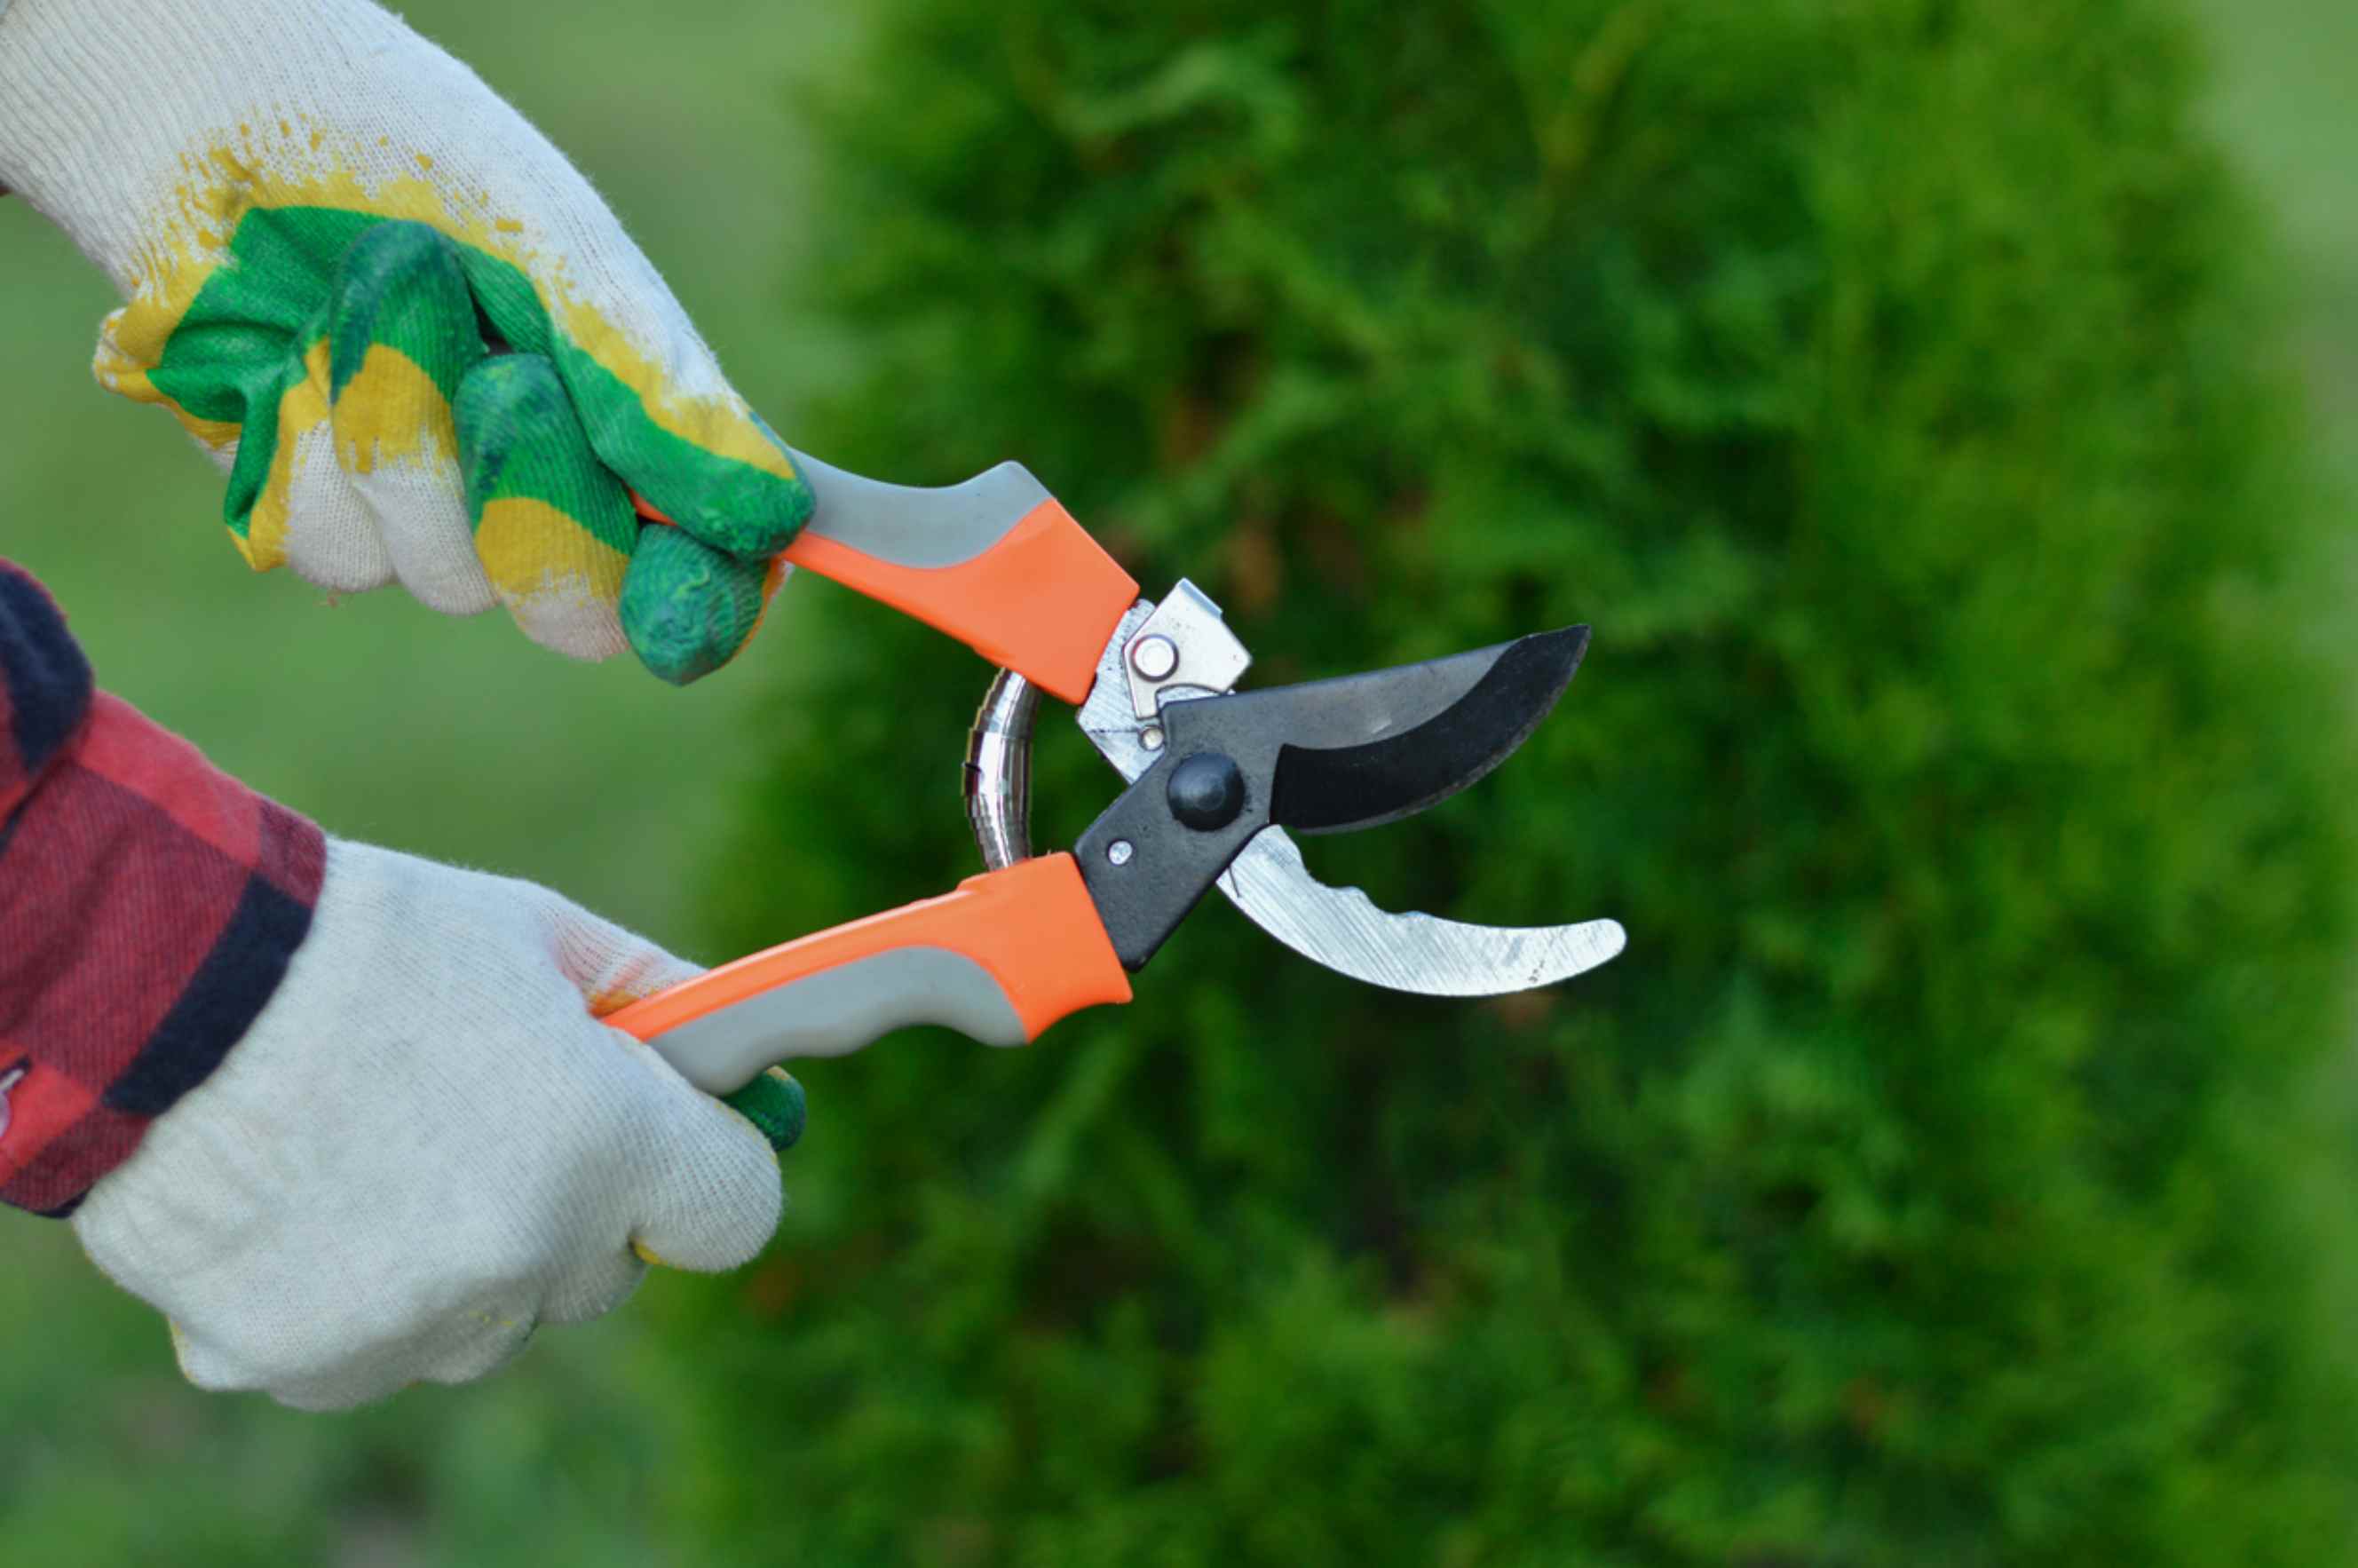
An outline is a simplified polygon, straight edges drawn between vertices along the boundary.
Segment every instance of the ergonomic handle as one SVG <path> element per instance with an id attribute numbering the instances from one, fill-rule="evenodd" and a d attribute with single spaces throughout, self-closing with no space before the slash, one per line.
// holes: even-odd
<path id="1" fill-rule="evenodd" d="M 1078 705 L 1087 697 L 1101 654 L 1116 625 L 1138 598 L 1138 585 L 1021 463 L 1006 462 L 958 485 L 931 489 L 885 483 L 844 471 L 796 452 L 793 460 L 815 493 L 811 521 L 783 554 L 786 560 L 894 607 L 968 644 L 997 665 L 1015 671 L 1068 703 Z M 658 523 L 670 521 L 642 498 L 634 497 L 641 515 Z"/>
<path id="2" fill-rule="evenodd" d="M 894 1029 L 921 1022 L 945 1025 L 993 1046 L 1025 1044 L 1059 1019 L 1087 1006 L 1128 1002 L 1131 989 L 1071 855 L 1057 852 L 969 878 L 953 892 L 817 933 L 730 963 L 623 1008 L 603 1020 L 648 1043 L 694 1085 L 710 1094 L 727 1097 L 782 1058 L 849 1054 Z"/>

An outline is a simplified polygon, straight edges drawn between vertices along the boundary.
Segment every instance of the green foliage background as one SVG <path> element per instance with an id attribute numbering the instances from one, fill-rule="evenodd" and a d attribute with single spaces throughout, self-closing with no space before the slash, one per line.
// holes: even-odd
<path id="1" fill-rule="evenodd" d="M 1228 604 L 1268 680 L 1415 659 L 1580 619 L 1599 630 L 1572 700 L 1509 767 L 1450 809 L 1321 858 L 1388 901 L 1512 921 L 1615 914 L 1634 935 L 1627 958 L 1563 991 L 1487 1008 L 1402 1001 L 1289 963 L 1234 915 L 1207 911 L 1141 979 L 1140 1005 L 1006 1057 L 930 1041 L 817 1068 L 805 1249 L 770 1308 L 723 1307 L 709 1330 L 749 1348 L 738 1400 L 707 1407 L 717 1444 L 787 1409 L 773 1470 L 714 1468 L 716 1517 L 747 1532 L 784 1505 L 812 1560 L 870 1563 L 2320 1562 L 2351 1543 L 2352 1387 L 2319 1366 L 2315 1236 L 2285 1217 L 2286 1170 L 2314 1070 L 2342 1047 L 2350 832 L 2342 702 L 2319 654 L 2327 516 L 2288 481 L 2288 388 L 2250 316 L 2244 214 L 2194 124 L 2188 40 L 2147 3 L 1393 5 L 1376 0 L 969 6 L 916 0 L 886 23 L 874 66 L 827 94 L 827 209 L 864 246 L 823 280 L 819 310 L 870 347 L 862 376 L 806 414 L 805 439 L 860 468 L 954 477 L 1019 452 L 1154 586 L 1185 570 Z M 911 738 L 953 733 L 974 681 L 920 631 L 837 607 L 842 651 L 800 697 L 847 720 L 785 746 L 732 864 L 748 940 L 840 891 L 841 912 L 944 883 L 969 855 Z M 1044 773 L 1052 801 L 1102 799 L 1093 758 L 1064 753 Z"/>
<path id="2" fill-rule="evenodd" d="M 922 1034 L 809 1072 L 816 1119 L 771 1258 L 728 1281 L 657 1281 L 627 1314 L 548 1339 L 501 1380 L 327 1422 L 181 1389 L 149 1315 L 92 1279 L 57 1227 L 0 1219 L 0 1530 L 26 1561 L 1050 1563 L 2325 1563 L 2352 1558 L 2347 959 L 2344 701 L 2313 455 L 2352 462 L 2358 370 L 2335 46 L 2353 23 L 2321 0 L 2217 6 L 2227 91 L 2204 94 L 2187 40 L 2155 3 L 1634 5 L 892 5 L 856 71 L 838 20 L 748 0 L 504 8 L 413 0 L 404 9 L 520 103 L 602 184 L 761 406 L 812 450 L 896 478 L 945 480 L 1021 455 L 1156 589 L 1184 571 L 1229 606 L 1271 682 L 1428 654 L 1577 618 L 1598 638 L 1565 706 L 1509 769 L 1413 827 L 1313 847 L 1314 865 L 1383 899 L 1501 922 L 1617 914 L 1634 945 L 1611 968 L 1540 1001 L 1472 1010 L 1355 991 L 1207 906 L 1141 979 L 1139 1004 L 1005 1055 Z M 80 387 L 105 287 L 15 202 L 0 202 L 0 544 L 59 589 L 108 682 L 336 830 L 538 876 L 708 957 L 933 892 L 970 868 L 950 781 L 980 670 L 959 651 L 818 583 L 799 583 L 745 669 L 684 694 L 537 656 L 494 618 L 454 625 L 387 595 L 321 610 L 296 583 L 245 578 L 214 534 L 215 482 L 163 421 Z M 1111 781 L 1069 734 L 1044 757 L 1042 838 L 1070 839 Z M 2308 304 L 2300 346 L 2330 439 L 2299 428 L 2262 279 Z M 2290 212 L 2285 250 L 2219 169 L 2199 114 L 2217 116 Z"/>

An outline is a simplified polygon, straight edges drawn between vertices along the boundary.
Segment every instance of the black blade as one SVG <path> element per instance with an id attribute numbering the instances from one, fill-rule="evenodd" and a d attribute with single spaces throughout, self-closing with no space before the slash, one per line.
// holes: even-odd
<path id="1" fill-rule="evenodd" d="M 1093 824 L 1076 848 L 1082 876 L 1120 959 L 1132 969 L 1142 966 L 1253 835 L 1273 823 L 1312 833 L 1358 828 L 1399 819 L 1465 788 L 1494 769 L 1531 734 L 1567 687 L 1587 645 L 1588 628 L 1579 626 L 1411 666 L 1251 693 L 1168 703 L 1162 710 L 1164 753 Z"/>
<path id="2" fill-rule="evenodd" d="M 1306 834 L 1351 830 L 1389 823 L 1419 812 L 1472 784 L 1498 766 L 1530 736 L 1567 687 L 1588 644 L 1588 628 L 1579 625 L 1422 665 L 1292 690 L 1316 700 L 1324 712 L 1278 752 L 1271 791 L 1271 821 Z M 1357 743 L 1331 743 L 1337 733 L 1361 735 Z M 1318 687 L 1358 688 L 1321 693 Z"/>

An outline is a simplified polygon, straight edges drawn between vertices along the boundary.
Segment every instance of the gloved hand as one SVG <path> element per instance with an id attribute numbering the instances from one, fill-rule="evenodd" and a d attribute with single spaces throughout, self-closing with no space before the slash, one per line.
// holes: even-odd
<path id="1" fill-rule="evenodd" d="M 331 838 L 314 922 L 277 991 L 219 1069 L 152 1125 L 137 1152 L 92 1188 L 70 1223 L 102 1270 L 168 1316 L 185 1375 L 207 1390 L 261 1390 L 298 1409 L 351 1407 L 421 1380 L 457 1382 L 481 1376 L 516 1354 L 538 1324 L 581 1322 L 617 1306 L 645 1271 L 642 1253 L 686 1270 L 726 1271 L 752 1258 L 774 1229 L 783 1199 L 771 1143 L 745 1118 L 692 1087 L 647 1047 L 593 1019 L 698 970 L 541 888 Z"/>
<path id="2" fill-rule="evenodd" d="M 349 592 L 397 580 L 433 609 L 470 614 L 503 602 L 533 640 L 579 657 L 604 658 L 628 643 L 659 676 L 685 683 L 732 657 L 785 572 L 773 558 L 807 517 L 812 498 L 784 449 L 736 393 L 660 277 L 597 195 L 555 148 L 466 69 L 365 0 L 16 0 L 0 17 L 0 178 L 57 221 L 113 277 L 130 302 L 104 323 L 95 370 L 103 385 L 169 409 L 228 468 L 227 524 L 257 570 L 287 563 L 315 585 Z M 681 526 L 642 528 L 626 483 Z"/>

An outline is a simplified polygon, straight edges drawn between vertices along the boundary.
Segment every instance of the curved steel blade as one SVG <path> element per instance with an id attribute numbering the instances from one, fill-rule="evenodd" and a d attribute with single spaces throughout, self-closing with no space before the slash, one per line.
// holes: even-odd
<path id="1" fill-rule="evenodd" d="M 1273 823 L 1308 833 L 1356 830 L 1401 820 L 1468 787 L 1490 773 L 1527 740 L 1571 682 L 1588 643 L 1588 628 L 1575 626 L 1423 664 L 1227 699 L 1222 708 L 1231 713 L 1265 704 L 1287 738 L 1276 756 L 1271 812 Z"/>
<path id="2" fill-rule="evenodd" d="M 1494 995 L 1543 987 L 1596 968 L 1623 951 L 1627 934 L 1610 919 L 1554 926 L 1515 928 L 1471 925 L 1420 913 L 1392 913 L 1379 908 L 1359 888 L 1332 888 L 1308 871 L 1298 848 L 1281 827 L 1259 833 L 1219 880 L 1218 888 L 1248 917 L 1293 950 L 1336 972 L 1372 985 L 1419 994 L 1460 997 Z"/>
<path id="3" fill-rule="evenodd" d="M 1256 925 L 1301 956 L 1355 979 L 1400 991 L 1446 996 L 1495 995 L 1552 984 L 1601 965 L 1622 951 L 1627 938 L 1618 924 L 1608 919 L 1547 927 L 1512 928 L 1474 925 L 1419 913 L 1398 914 L 1380 909 L 1359 889 L 1336 889 L 1319 881 L 1305 867 L 1299 849 L 1281 827 L 1260 833 L 1217 881 L 1221 892 Z M 1081 729 L 1120 777 L 1134 782 L 1158 759 L 1132 712 L 1123 675 L 1123 649 L 1154 606 L 1142 599 L 1116 630 L 1102 657 L 1098 680 L 1077 716 Z"/>

